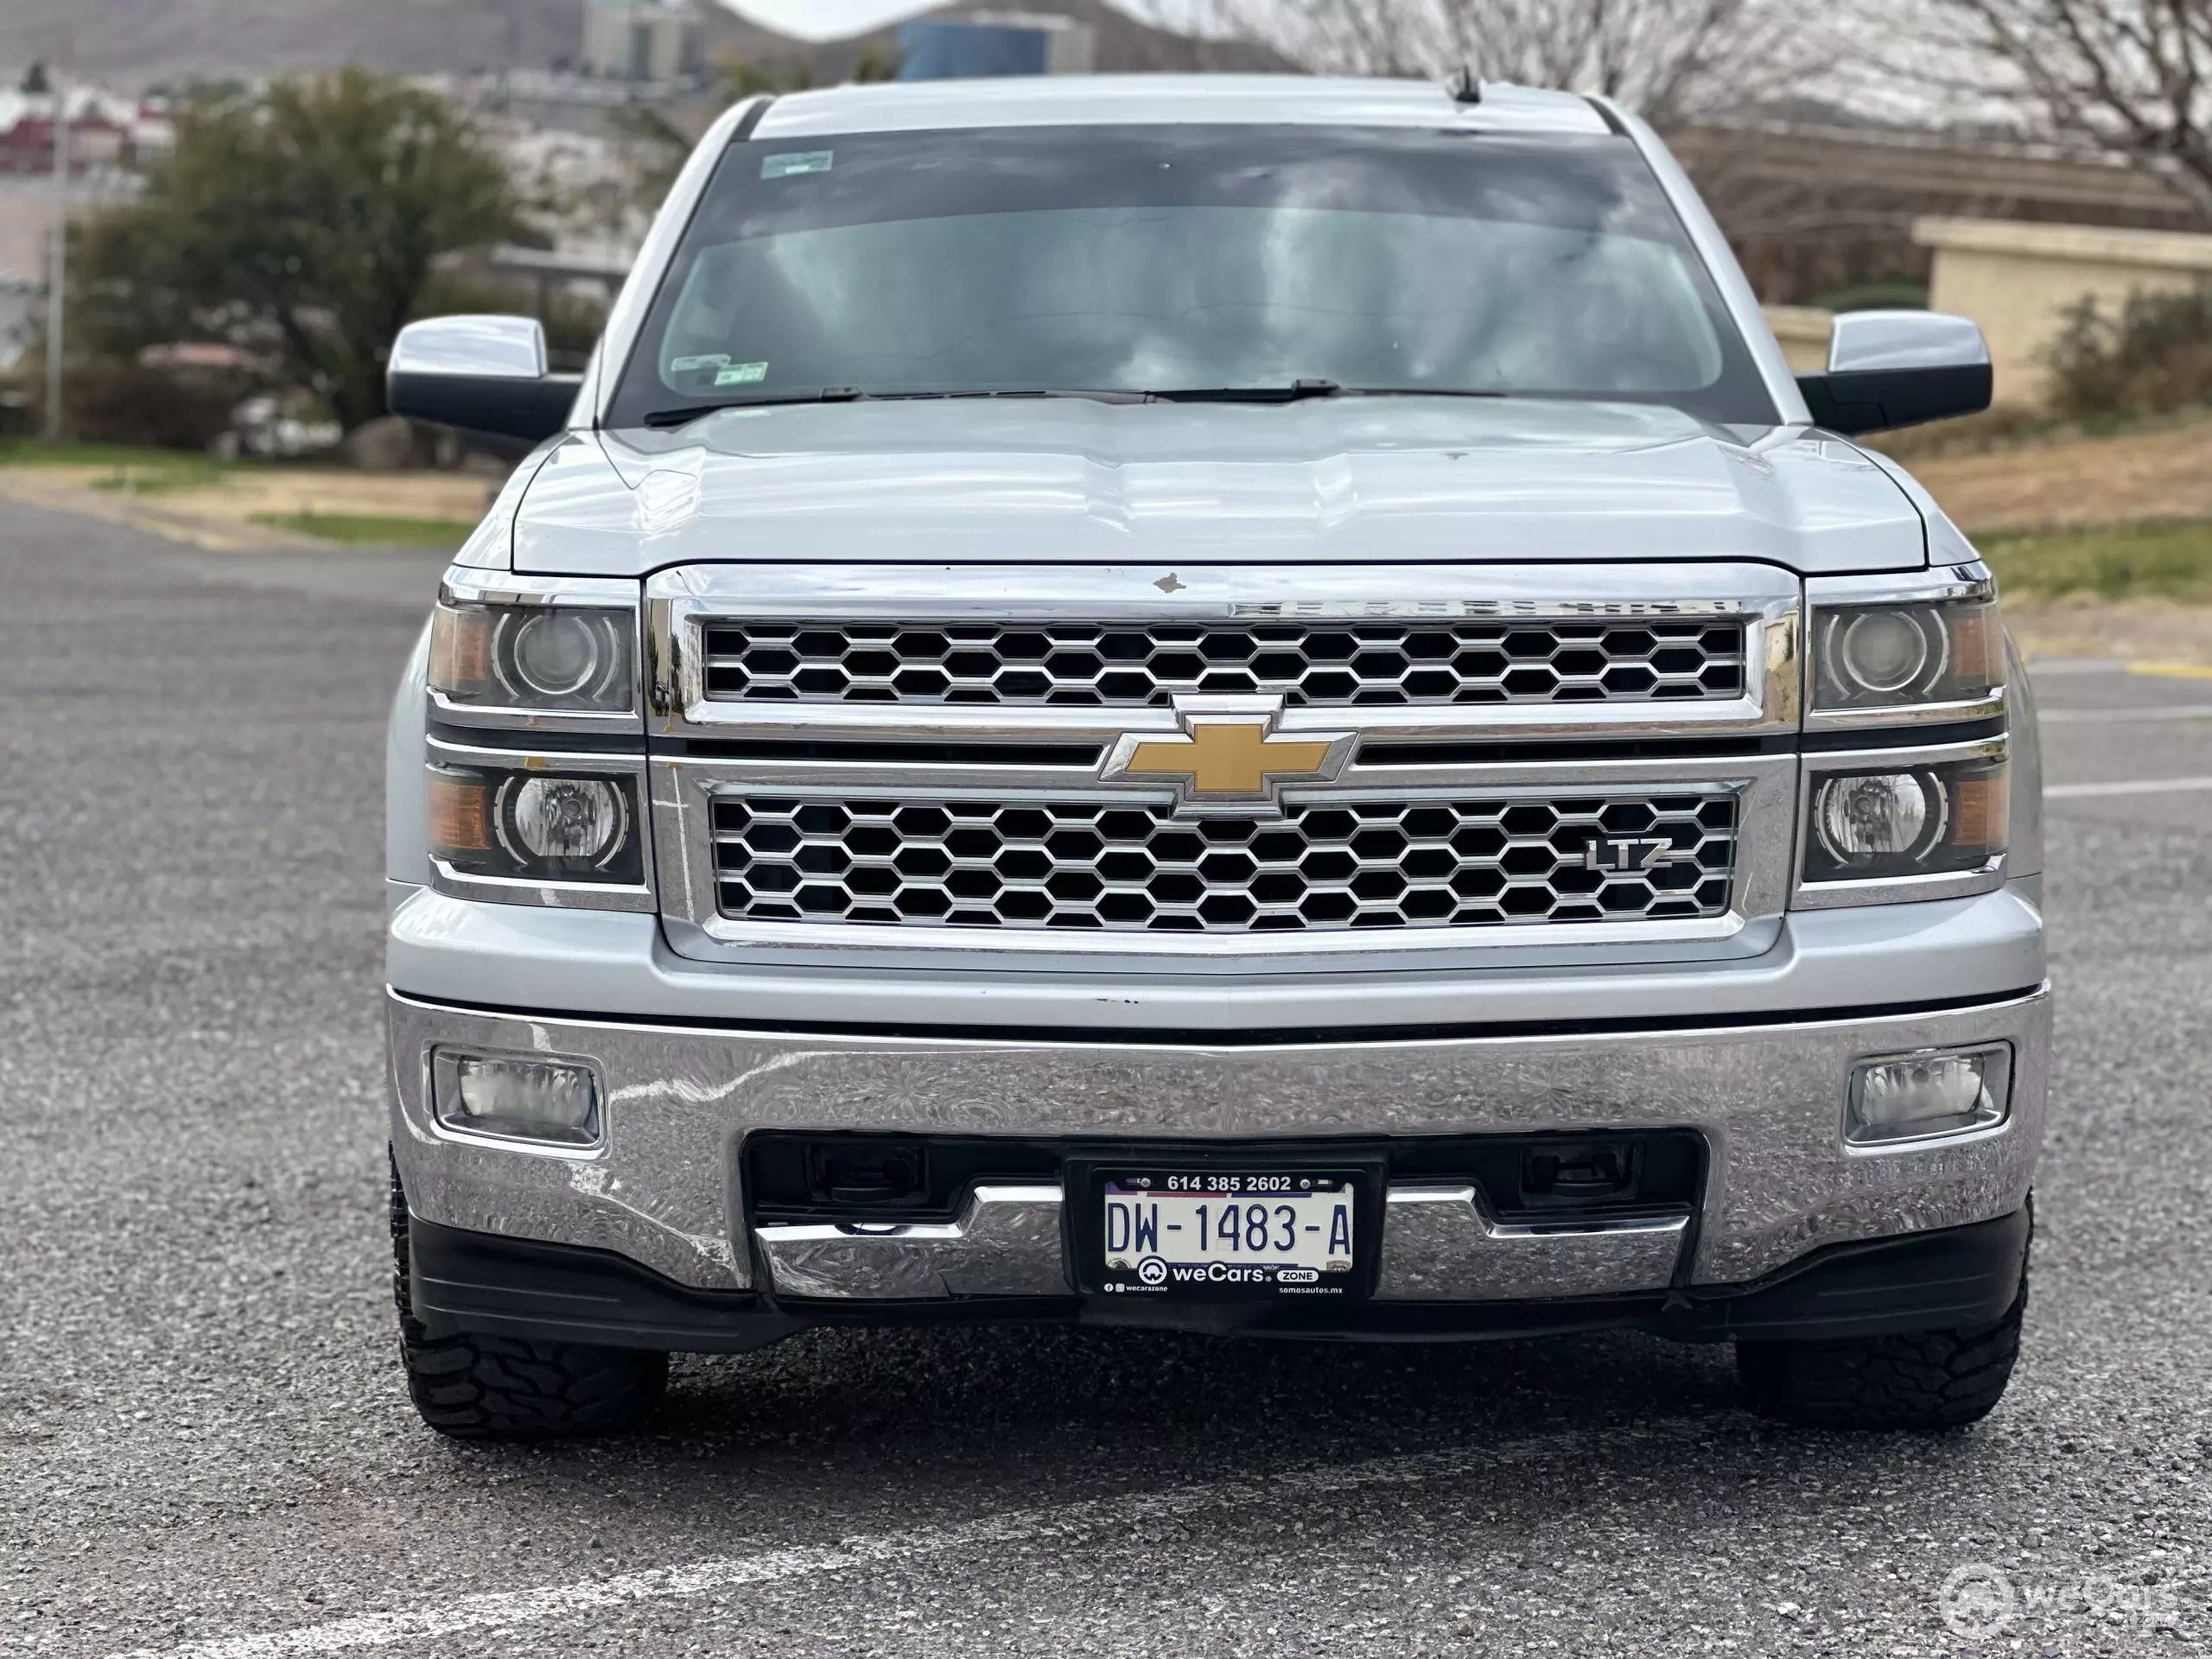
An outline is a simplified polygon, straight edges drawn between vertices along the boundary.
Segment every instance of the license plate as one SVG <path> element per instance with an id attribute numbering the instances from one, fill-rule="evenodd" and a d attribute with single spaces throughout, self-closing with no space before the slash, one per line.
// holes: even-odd
<path id="1" fill-rule="evenodd" d="M 1365 1278 L 1361 1208 L 1365 1182 L 1354 1173 L 1224 1168 L 1220 1170 L 1113 1170 L 1100 1173 L 1096 1220 L 1101 1289 L 1109 1294 L 1164 1296 L 1345 1297 Z"/>

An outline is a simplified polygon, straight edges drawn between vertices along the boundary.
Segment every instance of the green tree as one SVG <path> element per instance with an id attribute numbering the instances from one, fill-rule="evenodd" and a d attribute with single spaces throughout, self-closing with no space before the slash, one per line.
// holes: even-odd
<path id="1" fill-rule="evenodd" d="M 162 340 L 222 339 L 272 359 L 282 380 L 313 388 L 348 429 L 384 413 L 384 363 L 398 329 L 431 307 L 444 259 L 524 236 L 518 197 L 501 158 L 467 118 L 435 94 L 352 69 L 333 76 L 277 80 L 257 92 L 206 99 L 182 111 L 173 151 L 149 168 L 141 197 L 87 225 L 79 265 L 89 346 L 119 354 Z"/>

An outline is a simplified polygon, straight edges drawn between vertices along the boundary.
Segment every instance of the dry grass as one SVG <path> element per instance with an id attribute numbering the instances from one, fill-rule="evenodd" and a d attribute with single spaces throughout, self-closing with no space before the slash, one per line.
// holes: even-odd
<path id="1" fill-rule="evenodd" d="M 499 481 L 479 475 L 451 473 L 372 474 L 340 467 L 260 463 L 214 463 L 201 456 L 156 450 L 127 450 L 82 446 L 54 452 L 19 445 L 0 452 L 0 496 L 85 512 L 213 548 L 243 550 L 330 541 L 359 541 L 378 524 L 392 529 L 392 543 L 458 546 L 486 511 Z"/>
<path id="2" fill-rule="evenodd" d="M 311 540 L 353 545 L 457 549 L 475 527 L 471 521 L 418 518 L 385 514 L 360 515 L 307 512 L 262 515 L 255 521 Z"/>
<path id="3" fill-rule="evenodd" d="M 338 467 L 232 468 L 209 479 L 166 484 L 159 492 L 162 505 L 171 510 L 238 522 L 282 516 L 368 517 L 381 516 L 473 523 L 482 515 L 497 485 L 480 476 L 447 473 L 376 474 Z M 78 470 L 81 486 L 92 488 L 111 478 L 111 473 L 96 469 L 37 468 L 58 474 Z"/>
<path id="4" fill-rule="evenodd" d="M 2212 520 L 2212 418 L 2199 418 L 2097 437 L 2073 434 L 2051 441 L 1968 454 L 1938 454 L 1904 462 L 1969 535 L 2082 528 L 2160 521 Z"/>
<path id="5" fill-rule="evenodd" d="M 2006 625 L 2031 661 L 2058 658 L 2106 657 L 2144 664 L 2212 664 L 2212 608 L 2150 603 L 2049 602 L 2006 597 L 2004 607 Z"/>

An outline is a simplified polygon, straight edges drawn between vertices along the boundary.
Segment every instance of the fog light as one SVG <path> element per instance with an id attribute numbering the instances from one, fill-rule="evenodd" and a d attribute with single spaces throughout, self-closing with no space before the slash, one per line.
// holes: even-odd
<path id="1" fill-rule="evenodd" d="M 1845 1137 L 1852 1145 L 1870 1146 L 1956 1135 L 1994 1127 L 2005 1120 L 2009 1108 L 2009 1046 L 1999 1044 L 1980 1049 L 1929 1051 L 1859 1063 L 1853 1069 Z"/>
<path id="2" fill-rule="evenodd" d="M 440 1051 L 433 1062 L 435 1109 L 440 1122 L 453 1129 L 575 1147 L 595 1145 L 601 1136 L 595 1083 L 588 1066 L 556 1062 L 454 1054 Z"/>

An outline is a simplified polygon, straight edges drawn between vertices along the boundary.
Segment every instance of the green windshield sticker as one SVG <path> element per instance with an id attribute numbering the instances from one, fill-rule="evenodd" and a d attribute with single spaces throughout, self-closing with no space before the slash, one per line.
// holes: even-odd
<path id="1" fill-rule="evenodd" d="M 799 175 L 830 172 L 833 167 L 834 151 L 819 151 L 767 156 L 763 161 L 761 176 L 766 181 Z"/>
<path id="2" fill-rule="evenodd" d="M 679 372 L 721 368 L 728 364 L 730 358 L 725 353 L 677 357 L 670 365 L 670 372 Z"/>
<path id="3" fill-rule="evenodd" d="M 770 365 L 766 362 L 731 365 L 720 368 L 715 374 L 714 385 L 717 387 L 760 383 L 765 380 Z"/>

